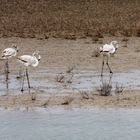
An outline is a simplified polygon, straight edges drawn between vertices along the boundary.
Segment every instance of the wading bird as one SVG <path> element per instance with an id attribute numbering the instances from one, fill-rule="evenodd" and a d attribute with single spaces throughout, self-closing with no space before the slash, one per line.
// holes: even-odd
<path id="1" fill-rule="evenodd" d="M 108 56 L 115 54 L 118 47 L 118 42 L 117 41 L 113 41 L 109 44 L 106 44 L 100 47 L 100 53 L 104 54 L 103 55 L 102 67 L 101 76 L 103 76 L 104 60 L 105 62 L 104 58 L 105 59 L 106 56 L 106 63 L 109 69 L 110 73 L 113 73 L 109 65 L 108 60 Z"/>
<path id="2" fill-rule="evenodd" d="M 6 80 L 8 80 L 9 66 L 8 62 L 9 64 L 8 60 L 13 57 L 17 55 L 18 50 L 19 50 L 16 44 L 13 44 L 11 48 L 7 48 L 2 51 L 1 58 L 6 60 L 5 67 L 5 72 L 7 76 Z"/>
<path id="3" fill-rule="evenodd" d="M 37 67 L 41 58 L 40 54 L 39 56 L 39 51 L 34 52 L 32 55 L 24 55 L 17 57 L 18 61 L 26 67 L 26 69 L 25 73 L 23 77 L 23 81 L 21 90 L 23 93 L 24 89 L 23 91 L 24 81 L 25 76 L 26 74 L 28 85 L 29 90 L 30 92 L 30 88 L 31 88 L 28 74 L 28 68 L 29 66 L 36 67 Z"/>

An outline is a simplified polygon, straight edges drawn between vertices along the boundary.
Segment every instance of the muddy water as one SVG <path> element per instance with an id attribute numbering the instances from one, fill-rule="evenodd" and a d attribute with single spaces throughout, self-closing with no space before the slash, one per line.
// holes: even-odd
<path id="1" fill-rule="evenodd" d="M 93 71 L 92 69 L 80 70 L 75 70 L 71 72 L 73 73 L 66 73 L 66 69 L 64 68 L 49 68 L 51 69 L 40 70 L 36 72 L 38 73 L 30 73 L 30 79 L 31 85 L 33 88 L 33 90 L 41 91 L 41 93 L 57 93 L 55 94 L 62 93 L 69 93 L 83 91 L 93 91 L 97 89 L 102 83 L 102 80 L 108 82 L 109 82 L 113 83 L 112 84 L 114 88 L 117 82 L 120 86 L 122 86 L 126 89 L 139 89 L 140 87 L 140 71 L 136 70 L 124 73 L 114 73 L 111 78 L 109 73 L 105 73 L 103 79 L 101 79 L 101 78 L 98 72 Z M 20 90 L 22 82 L 22 79 L 17 80 L 15 75 L 10 75 L 9 86 L 9 93 L 12 94 L 21 94 Z M 1 94 L 5 94 L 6 90 L 6 87 L 4 79 L 4 75 L 3 74 L 0 78 L 1 82 L 0 91 Z M 25 90 L 27 90 L 27 81 L 25 81 Z M 61 76 L 64 78 L 60 81 L 58 81 L 57 78 L 59 79 Z"/>
<path id="2" fill-rule="evenodd" d="M 0 139 L 3 140 L 28 140 L 26 139 L 33 140 L 84 140 L 86 139 L 91 140 L 95 139 L 102 140 L 112 140 L 110 139 L 117 140 L 136 140 L 140 139 L 140 120 L 139 122 L 140 114 L 140 109 L 114 108 L 89 108 L 81 109 L 77 108 L 73 109 L 48 108 L 46 109 L 41 109 L 31 110 L 21 109 L 20 111 L 16 111 L 0 110 Z"/>

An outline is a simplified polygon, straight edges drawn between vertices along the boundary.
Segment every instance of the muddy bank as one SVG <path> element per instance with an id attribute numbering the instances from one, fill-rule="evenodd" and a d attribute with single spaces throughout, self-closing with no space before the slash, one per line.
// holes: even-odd
<path id="1" fill-rule="evenodd" d="M 101 106 L 114 107 L 112 106 L 119 107 L 140 107 L 140 96 L 139 91 L 134 91 L 130 90 L 132 91 L 125 91 L 122 95 L 106 96 L 101 96 L 97 93 L 84 93 L 65 95 L 63 96 L 59 95 L 55 95 L 41 96 L 34 94 L 36 93 L 30 94 L 26 93 L 24 94 L 12 96 L 9 95 L 5 96 L 0 96 L 0 107 L 43 107 L 62 106 L 70 106 L 74 107 L 91 106 Z"/>

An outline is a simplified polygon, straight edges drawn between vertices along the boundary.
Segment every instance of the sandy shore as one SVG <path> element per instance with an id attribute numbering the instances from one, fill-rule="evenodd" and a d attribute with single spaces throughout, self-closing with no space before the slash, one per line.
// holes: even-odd
<path id="1" fill-rule="evenodd" d="M 19 47 L 19 55 L 26 54 L 32 54 L 35 50 L 39 50 L 42 57 L 39 67 L 30 69 L 30 72 L 34 80 L 39 82 L 39 78 L 35 78 L 39 70 L 45 69 L 49 67 L 53 69 L 57 67 L 58 73 L 60 72 L 58 68 L 62 68 L 68 69 L 68 67 L 74 67 L 74 69 L 83 70 L 89 68 L 91 69 L 100 75 L 102 57 L 100 56 L 97 57 L 94 55 L 96 51 L 101 45 L 105 43 L 109 43 L 111 40 L 115 40 L 119 41 L 120 46 L 115 56 L 110 58 L 110 64 L 112 68 L 114 73 L 121 72 L 128 72 L 132 70 L 139 70 L 140 64 L 139 62 L 140 58 L 139 52 L 140 50 L 139 44 L 140 40 L 139 38 L 126 38 L 129 40 L 124 42 L 124 38 L 120 37 L 106 37 L 101 39 L 95 43 L 91 38 L 72 40 L 61 39 L 57 39 L 51 38 L 47 40 L 28 39 L 16 38 L 0 38 L 1 46 L 2 51 L 5 47 L 9 47 L 12 43 L 16 43 Z M 83 94 L 79 93 L 72 93 L 68 95 L 55 95 L 48 93 L 46 89 L 42 97 L 34 91 L 29 95 L 28 93 L 24 93 L 20 95 L 12 95 L 0 96 L 0 107 L 18 107 L 22 106 L 27 107 L 44 107 L 58 105 L 83 106 L 124 106 L 122 107 L 129 106 L 140 106 L 140 97 L 139 90 L 124 90 L 123 94 L 118 96 L 99 96 L 96 92 Z M 11 74 L 16 75 L 18 71 L 19 65 L 15 59 L 11 59 L 10 62 L 10 68 Z M 0 71 L 3 76 L 3 71 L 4 61 L 0 61 L 0 66 L 1 64 Z M 43 77 L 47 80 L 52 80 L 52 77 Z M 104 72 L 108 72 L 107 66 Z"/>

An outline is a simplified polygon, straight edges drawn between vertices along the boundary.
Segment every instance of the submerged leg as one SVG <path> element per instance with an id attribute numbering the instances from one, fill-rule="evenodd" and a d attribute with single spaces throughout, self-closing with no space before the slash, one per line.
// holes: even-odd
<path id="1" fill-rule="evenodd" d="M 7 58 L 5 65 L 5 71 L 6 77 L 6 81 L 8 81 L 9 77 L 8 73 L 9 75 L 9 69 L 8 60 Z"/>
<path id="2" fill-rule="evenodd" d="M 9 62 L 7 58 L 5 65 L 7 73 L 11 73 L 9 71 Z"/>
<path id="3" fill-rule="evenodd" d="M 106 63 L 109 69 L 111 74 L 113 73 L 109 65 L 108 60 L 108 55 L 107 58 L 107 62 Z"/>
<path id="4" fill-rule="evenodd" d="M 21 91 L 22 93 L 24 91 L 23 86 L 24 88 L 24 84 L 25 74 L 24 72 L 23 78 Z"/>
<path id="5" fill-rule="evenodd" d="M 9 68 L 9 63 L 7 59 L 7 73 L 10 73 Z"/>
<path id="6" fill-rule="evenodd" d="M 101 76 L 103 76 L 103 72 L 104 64 L 104 55 L 103 58 L 102 65 Z"/>
<path id="7" fill-rule="evenodd" d="M 30 91 L 30 81 L 29 80 L 28 69 L 26 67 L 26 74 L 28 83 L 28 87 Z"/>

